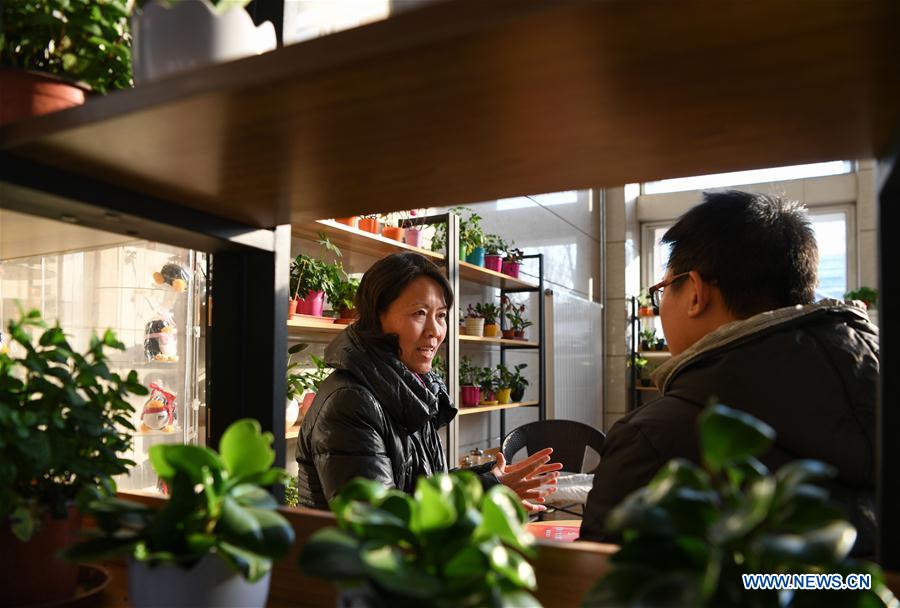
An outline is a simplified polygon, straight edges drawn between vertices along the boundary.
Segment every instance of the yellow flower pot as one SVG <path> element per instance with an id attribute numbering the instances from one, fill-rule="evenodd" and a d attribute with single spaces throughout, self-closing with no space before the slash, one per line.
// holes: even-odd
<path id="1" fill-rule="evenodd" d="M 508 404 L 511 400 L 511 388 L 504 388 L 496 391 L 496 397 L 498 404 Z"/>
<path id="2" fill-rule="evenodd" d="M 501 330 L 499 324 L 487 324 L 487 322 L 484 326 L 483 333 L 484 337 L 489 337 L 493 338 L 501 336 Z"/>

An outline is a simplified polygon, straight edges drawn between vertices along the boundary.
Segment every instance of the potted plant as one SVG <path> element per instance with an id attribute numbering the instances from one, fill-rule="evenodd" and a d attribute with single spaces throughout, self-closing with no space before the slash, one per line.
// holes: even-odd
<path id="1" fill-rule="evenodd" d="M 842 511 L 828 500 L 827 491 L 813 483 L 836 473 L 829 465 L 813 460 L 790 461 L 773 474 L 756 458 L 769 448 L 775 436 L 773 428 L 745 413 L 718 404 L 707 408 L 699 418 L 702 467 L 683 459 L 674 459 L 662 468 L 647 486 L 633 493 L 608 515 L 607 529 L 623 534 L 624 544 L 611 560 L 612 568 L 583 599 L 583 606 L 664 606 L 698 608 L 728 606 L 795 608 L 810 606 L 896 606 L 896 599 L 884 584 L 880 571 L 876 565 L 846 558 L 856 539 L 856 529 L 843 519 Z M 872 576 L 872 589 L 835 592 L 745 590 L 742 575 L 754 573 L 789 574 L 866 573 Z"/>
<path id="2" fill-rule="evenodd" d="M 466 335 L 483 337 L 485 321 L 483 314 L 475 307 L 471 304 L 469 304 L 466 311 L 465 319 Z"/>
<path id="3" fill-rule="evenodd" d="M 651 381 L 649 377 L 647 377 L 647 372 L 648 360 L 645 358 L 637 355 L 634 359 L 634 365 L 636 372 L 636 380 L 640 386 L 647 387 L 651 385 Z M 631 365 L 630 359 L 627 364 Z"/>
<path id="4" fill-rule="evenodd" d="M 300 407 L 300 420 L 304 417 L 312 404 L 321 384 L 330 374 L 332 370 L 328 367 L 323 358 L 314 355 L 310 355 L 310 359 L 314 367 L 294 374 L 294 378 L 292 381 L 296 394 L 302 395 L 302 399 Z"/>
<path id="5" fill-rule="evenodd" d="M 654 351 L 668 351 L 667 341 L 663 338 L 657 338 L 654 345 Z"/>
<path id="6" fill-rule="evenodd" d="M 856 290 L 849 291 L 844 294 L 844 300 L 852 301 L 855 300 L 863 302 L 868 310 L 874 308 L 877 304 L 878 294 L 877 290 L 872 288 L 863 286 Z"/>
<path id="7" fill-rule="evenodd" d="M 277 48 L 274 26 L 268 21 L 256 27 L 250 15 L 243 8 L 250 0 L 152 0 L 139 2 L 140 6 L 132 18 L 132 30 L 134 34 L 134 77 L 137 84 L 153 82 L 183 71 L 195 69 L 206 65 L 236 60 L 243 57 L 260 54 Z"/>
<path id="8" fill-rule="evenodd" d="M 469 217 L 465 224 L 461 224 L 460 234 L 461 240 L 461 250 L 463 246 L 467 253 L 465 261 L 476 266 L 483 267 L 485 262 L 485 257 L 484 242 L 485 236 L 480 224 L 481 217 L 473 212 Z"/>
<path id="9" fill-rule="evenodd" d="M 293 372 L 300 364 L 293 360 L 293 355 L 303 351 L 309 346 L 303 343 L 299 343 L 288 349 L 288 355 L 286 371 L 286 418 L 285 423 L 287 428 L 293 426 L 298 419 L 301 410 L 299 401 L 303 398 L 304 386 L 301 379 L 301 375 Z"/>
<path id="10" fill-rule="evenodd" d="M 481 397 L 479 401 L 479 405 L 498 405 L 495 393 L 496 391 L 496 379 L 494 369 L 490 367 L 483 367 L 478 370 L 478 376 L 477 380 L 481 393 Z"/>
<path id="11" fill-rule="evenodd" d="M 379 225 L 378 214 L 367 214 L 359 217 L 358 224 L 359 230 L 372 233 L 373 234 L 379 234 Z"/>
<path id="12" fill-rule="evenodd" d="M 383 236 L 399 242 L 403 242 L 404 234 L 404 230 L 402 224 L 404 214 L 400 212 L 390 213 L 381 215 L 383 224 L 382 233 Z"/>
<path id="13" fill-rule="evenodd" d="M 15 605 L 60 602 L 74 598 L 78 567 L 56 558 L 60 549 L 73 540 L 82 520 L 79 507 L 99 496 L 116 492 L 113 476 L 125 473 L 135 463 L 121 456 L 131 448 L 133 407 L 127 401 L 130 395 L 148 395 L 147 389 L 139 383 L 135 370 L 123 375 L 111 372 L 105 349 L 126 350 L 110 329 L 101 338 L 93 337 L 84 355 L 76 352 L 58 325 L 48 328 L 38 311 L 33 310 L 8 323 L 7 334 L 11 348 L 0 351 L 0 488 L 0 565 L 4 578 L 3 601 Z M 41 332 L 36 344 L 32 341 L 31 331 Z"/>
<path id="14" fill-rule="evenodd" d="M 170 496 L 162 508 L 152 508 L 142 504 L 111 497 L 91 502 L 88 511 L 98 524 L 85 541 L 66 551 L 68 558 L 79 561 L 103 561 L 117 555 L 129 556 L 129 604 L 137 608 L 156 606 L 207 606 L 234 605 L 250 607 L 265 606 L 273 560 L 284 556 L 294 542 L 293 528 L 275 509 L 278 503 L 263 487 L 288 481 L 287 471 L 271 467 L 275 457 L 272 433 L 262 433 L 258 420 L 242 419 L 230 425 L 221 438 L 219 454 L 210 448 L 188 445 L 158 444 L 150 447 L 150 459 L 156 472 L 168 485 Z"/>
<path id="15" fill-rule="evenodd" d="M 479 373 L 481 368 L 474 365 L 469 356 L 463 356 L 460 361 L 459 368 L 459 381 L 461 388 L 461 401 L 463 406 L 477 406 L 481 397 L 481 390 L 479 384 Z"/>
<path id="16" fill-rule="evenodd" d="M 336 322 L 340 324 L 349 324 L 356 320 L 358 314 L 354 306 L 355 296 L 359 286 L 360 279 L 356 277 L 348 277 L 346 281 L 342 280 L 338 281 L 332 304 L 338 316 Z"/>
<path id="17" fill-rule="evenodd" d="M 503 257 L 509 246 L 499 235 L 493 234 L 486 234 L 484 241 L 485 254 L 484 261 L 484 267 L 489 270 L 500 272 L 502 268 Z"/>
<path id="18" fill-rule="evenodd" d="M 640 345 L 642 351 L 650 351 L 654 349 L 656 342 L 656 328 L 651 325 L 648 325 L 640 330 Z"/>
<path id="19" fill-rule="evenodd" d="M 131 4 L 129 0 L 109 0 L 102 3 L 61 0 L 47 0 L 32 2 L 20 1 L 0 3 L 0 125 L 82 104 L 90 91 L 102 93 L 131 86 L 131 37 L 128 19 Z"/>
<path id="20" fill-rule="evenodd" d="M 499 337 L 501 333 L 499 322 L 501 312 L 499 305 L 488 302 L 486 303 L 476 303 L 474 310 L 484 318 L 483 333 L 484 337 Z"/>
<path id="21" fill-rule="evenodd" d="M 477 265 L 483 265 L 483 248 L 481 254 L 482 260 L 480 264 L 467 258 L 468 255 L 474 253 L 474 249 L 483 246 L 484 232 L 480 225 L 481 217 L 469 208 L 458 206 L 449 211 L 460 216 L 460 250 L 459 254 L 460 260 L 468 261 Z M 442 223 L 436 225 L 431 244 L 432 251 L 440 251 L 446 247 L 446 225 Z"/>
<path id="22" fill-rule="evenodd" d="M 334 302 L 337 297 L 336 283 L 342 281 L 343 269 L 339 263 L 330 264 L 321 259 L 300 253 L 291 263 L 290 278 L 291 291 L 296 302 L 296 313 L 301 314 L 323 317 L 324 296 L 328 293 L 330 301 Z M 341 258 L 341 252 L 324 234 L 320 233 L 318 242 L 324 251 L 332 253 L 335 258 Z"/>
<path id="23" fill-rule="evenodd" d="M 524 255 L 523 251 L 517 248 L 512 248 L 507 250 L 506 255 L 502 263 L 501 272 L 513 278 L 519 278 L 521 267 L 521 263 Z"/>
<path id="24" fill-rule="evenodd" d="M 511 397 L 512 389 L 515 383 L 515 376 L 503 363 L 499 363 L 496 367 L 495 377 L 496 393 L 496 399 L 498 404 L 506 404 L 511 402 Z"/>
<path id="25" fill-rule="evenodd" d="M 509 328 L 503 331 L 503 338 L 512 339 L 525 339 L 525 330 L 534 324 L 523 316 L 527 308 L 524 303 L 516 305 L 507 297 L 503 296 L 501 303 L 503 314 L 509 323 Z"/>
<path id="26" fill-rule="evenodd" d="M 349 216 L 351 217 L 339 218 L 335 218 L 335 222 L 348 226 L 352 228 L 357 228 L 358 226 L 359 216 Z"/>
<path id="27" fill-rule="evenodd" d="M 648 291 L 645 289 L 641 291 L 637 297 L 638 307 L 638 317 L 650 317 L 655 316 L 657 312 L 652 303 L 652 300 Z"/>
<path id="28" fill-rule="evenodd" d="M 343 594 L 339 604 L 345 606 L 455 608 L 465 606 L 534 607 L 539 605 L 529 591 L 536 588 L 535 572 L 526 559 L 533 555 L 533 537 L 524 530 L 525 512 L 515 494 L 501 483 L 484 492 L 478 478 L 470 471 L 419 478 L 414 497 L 379 483 L 358 478 L 350 482 L 330 504 L 339 526 L 317 531 L 302 548 L 299 560 L 300 567 L 305 574 L 334 581 Z"/>
<path id="29" fill-rule="evenodd" d="M 425 209 L 412 209 L 407 212 L 407 216 L 403 222 L 404 230 L 404 239 L 407 245 L 415 247 L 421 247 L 422 243 L 422 232 L 424 227 L 423 218 L 425 213 Z"/>
<path id="30" fill-rule="evenodd" d="M 527 364 L 522 363 L 514 366 L 512 373 L 512 378 L 510 382 L 512 388 L 511 395 L 512 402 L 523 402 L 525 390 L 529 384 L 529 382 L 522 373 L 522 370 L 527 367 Z"/>

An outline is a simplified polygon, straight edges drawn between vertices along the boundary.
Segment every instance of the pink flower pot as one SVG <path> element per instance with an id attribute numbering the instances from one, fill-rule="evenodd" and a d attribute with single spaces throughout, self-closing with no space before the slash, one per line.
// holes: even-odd
<path id="1" fill-rule="evenodd" d="M 502 264 L 502 256 L 498 255 L 490 254 L 486 254 L 484 260 L 484 267 L 489 270 L 497 272 L 501 272 Z"/>
<path id="2" fill-rule="evenodd" d="M 462 402 L 463 406 L 477 406 L 480 401 L 481 391 L 480 387 L 472 386 L 461 386 L 462 396 Z"/>
<path id="3" fill-rule="evenodd" d="M 302 314 L 314 316 L 323 316 L 324 295 L 324 291 L 311 291 L 307 293 L 305 298 L 298 298 L 296 311 L 298 314 Z"/>
<path id="4" fill-rule="evenodd" d="M 502 261 L 502 268 L 501 272 L 513 278 L 518 278 L 520 270 L 521 263 L 517 262 L 512 262 Z"/>
<path id="5" fill-rule="evenodd" d="M 421 247 L 421 240 L 422 230 L 415 228 L 405 228 L 405 240 L 406 244 L 415 247 Z"/>

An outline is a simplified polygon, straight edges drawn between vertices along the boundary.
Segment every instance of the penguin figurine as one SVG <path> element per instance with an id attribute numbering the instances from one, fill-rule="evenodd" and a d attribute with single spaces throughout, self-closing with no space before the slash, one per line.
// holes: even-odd
<path id="1" fill-rule="evenodd" d="M 191 274 L 181 265 L 173 262 L 169 262 L 164 265 L 161 270 L 153 273 L 154 282 L 161 285 L 166 283 L 173 288 L 176 292 L 184 292 L 191 279 Z"/>
<path id="2" fill-rule="evenodd" d="M 175 412 L 175 395 L 165 390 L 155 383 L 150 383 L 151 393 L 143 408 L 141 416 L 141 431 L 146 432 L 157 431 L 169 433 L 174 432 L 176 419 Z"/>
<path id="3" fill-rule="evenodd" d="M 177 328 L 170 316 L 164 315 L 159 318 L 151 320 L 146 326 L 145 332 L 144 349 L 145 355 L 148 361 L 176 362 L 180 359 L 177 354 Z"/>

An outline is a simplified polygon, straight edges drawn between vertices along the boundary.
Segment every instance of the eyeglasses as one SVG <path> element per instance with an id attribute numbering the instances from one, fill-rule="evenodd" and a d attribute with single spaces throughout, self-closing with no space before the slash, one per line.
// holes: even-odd
<path id="1" fill-rule="evenodd" d="M 648 288 L 648 292 L 652 303 L 655 308 L 659 308 L 663 290 L 667 287 L 684 278 L 690 274 L 690 271 L 678 274 L 666 281 L 663 281 Z"/>

